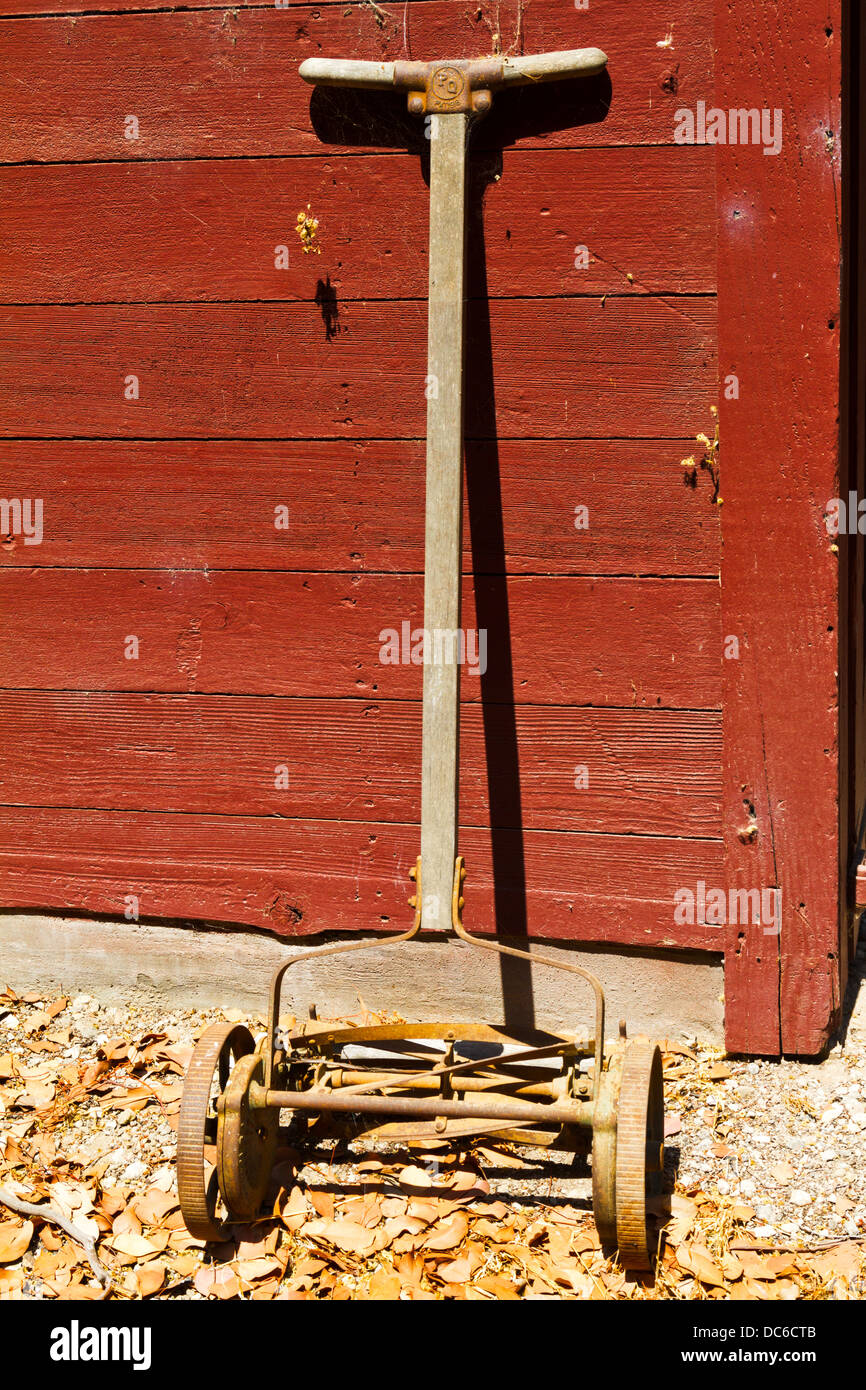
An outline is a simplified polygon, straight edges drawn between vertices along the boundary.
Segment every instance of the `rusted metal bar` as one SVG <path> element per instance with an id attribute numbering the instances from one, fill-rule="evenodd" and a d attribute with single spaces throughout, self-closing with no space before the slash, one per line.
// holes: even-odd
<path id="1" fill-rule="evenodd" d="M 276 1036 L 279 1020 L 282 983 L 286 973 L 293 965 L 301 960 L 346 953 L 385 944 L 395 945 L 409 940 L 417 934 L 421 923 L 421 875 L 420 860 L 416 862 L 417 904 L 412 925 L 403 932 L 393 937 L 374 941 L 364 940 L 325 946 L 291 957 L 277 968 L 272 979 L 269 1001 L 268 1020 L 268 1030 L 264 1052 L 265 1085 L 269 1086 L 273 1080 L 274 1063 L 276 1048 Z"/>
<path id="2" fill-rule="evenodd" d="M 360 1095 L 318 1088 L 301 1091 L 267 1090 L 263 1085 L 250 1087 L 250 1104 L 253 1110 L 266 1108 L 315 1111 L 355 1112 L 434 1119 L 441 1116 L 465 1119 L 471 1118 L 582 1126 L 591 1127 L 593 1104 L 588 1101 L 565 1101 L 548 1104 L 515 1100 L 501 1096 L 460 1100 L 437 1098 Z"/>
<path id="3" fill-rule="evenodd" d="M 462 922 L 462 911 L 464 903 L 461 889 L 466 876 L 463 856 L 458 856 L 455 861 L 452 889 L 452 926 L 458 937 L 468 944 L 487 950 L 573 973 L 587 982 L 592 989 L 595 1001 L 595 1017 L 593 1097 L 597 1101 L 600 1090 L 604 1050 L 605 999 L 600 982 L 592 973 L 577 965 L 540 955 L 536 952 L 510 947 L 495 941 L 475 936 L 467 932 Z"/>

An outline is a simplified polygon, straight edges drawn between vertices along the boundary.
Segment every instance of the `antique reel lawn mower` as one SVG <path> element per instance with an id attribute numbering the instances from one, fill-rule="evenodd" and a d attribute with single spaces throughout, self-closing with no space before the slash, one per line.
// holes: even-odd
<path id="1" fill-rule="evenodd" d="M 438 643 L 438 655 L 425 652 L 423 693 L 421 853 L 415 865 L 414 921 L 390 943 L 406 942 L 423 930 L 449 930 L 469 945 L 573 973 L 593 989 L 595 1022 L 592 1036 L 526 1032 L 494 1025 L 448 1022 L 340 1028 L 313 1021 L 287 1036 L 279 1026 L 282 981 L 293 960 L 365 950 L 367 941 L 330 945 L 291 959 L 277 970 L 271 987 L 267 1032 L 257 1045 L 245 1026 L 217 1023 L 198 1042 L 185 1081 L 178 1131 L 178 1184 L 182 1212 L 189 1232 L 208 1241 L 222 1238 L 230 1224 L 254 1218 L 265 1194 L 285 1115 L 293 1144 L 321 1135 L 421 1141 L 495 1135 L 510 1141 L 592 1154 L 593 1211 L 603 1243 L 617 1248 L 626 1267 L 651 1268 L 658 1239 L 652 1209 L 663 1188 L 663 1093 L 660 1049 L 647 1039 L 621 1037 L 606 1049 L 604 995 L 599 981 L 584 968 L 469 934 L 461 921 L 466 870 L 457 849 L 459 663 Z M 460 623 L 467 141 L 471 122 L 489 110 L 496 87 L 599 73 L 608 61 L 599 49 L 586 49 L 520 58 L 498 57 L 430 63 L 309 59 L 301 65 L 301 76 L 310 83 L 367 88 L 393 87 L 407 91 L 409 112 L 431 118 L 428 346 L 428 396 L 426 486 L 424 627 L 427 633 L 458 634 Z"/>

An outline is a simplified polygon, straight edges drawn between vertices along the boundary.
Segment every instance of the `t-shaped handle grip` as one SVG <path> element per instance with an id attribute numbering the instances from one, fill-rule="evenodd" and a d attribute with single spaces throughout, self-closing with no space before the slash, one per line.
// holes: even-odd
<path id="1" fill-rule="evenodd" d="M 303 79 L 314 84 L 368 88 L 396 88 L 408 91 L 408 109 L 415 114 L 467 111 L 482 114 L 490 108 L 492 89 L 500 86 L 526 84 L 596 74 L 605 68 L 608 58 L 599 48 L 587 48 L 520 57 L 503 56 L 428 62 L 397 61 L 384 63 L 346 59 L 309 58 L 301 64 L 299 71 Z"/>

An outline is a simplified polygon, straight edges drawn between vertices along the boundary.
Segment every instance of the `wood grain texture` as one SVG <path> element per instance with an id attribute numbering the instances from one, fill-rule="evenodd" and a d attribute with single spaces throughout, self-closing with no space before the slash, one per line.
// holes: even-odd
<path id="1" fill-rule="evenodd" d="M 423 130 L 396 97 L 310 96 L 296 65 L 312 54 L 451 56 L 491 49 L 494 6 L 419 0 L 377 23 L 371 7 L 340 4 L 17 18 L 1 25 L 0 66 L 8 93 L 0 158 L 21 163 L 0 173 L 7 245 L 0 327 L 4 494 L 44 498 L 44 544 L 0 543 L 0 670 L 5 811 L 0 814 L 0 902 L 122 915 L 133 893 L 143 916 L 238 922 L 287 934 L 403 928 L 409 917 L 407 870 L 418 850 L 419 666 L 380 664 L 381 629 L 421 623 L 426 227 Z M 531 0 L 519 39 L 524 52 L 600 43 L 611 53 L 610 79 L 505 95 L 475 134 L 473 227 L 479 239 L 470 265 L 469 436 L 467 467 L 464 624 L 489 630 L 488 673 L 464 676 L 463 851 L 469 860 L 467 926 L 519 935 L 719 950 L 719 930 L 673 923 L 675 889 L 720 879 L 719 519 L 703 474 L 690 491 L 678 462 L 707 423 L 716 374 L 711 150 L 673 147 L 675 108 L 710 91 L 712 0 L 595 0 L 588 15 L 559 0 Z M 292 244 L 286 273 L 272 263 L 307 201 L 319 215 L 322 256 L 303 258 Z M 517 41 L 518 0 L 497 6 L 503 48 Z M 274 506 L 289 506 L 289 533 L 274 531 Z M 29 0 L 0 0 L 0 12 L 24 15 Z M 140 400 L 123 399 L 127 375 L 139 376 Z M 275 765 L 289 767 L 289 789 L 274 787 Z M 129 635 L 140 639 L 138 661 L 123 659 Z M 574 529 L 576 506 L 589 508 L 589 529 Z M 123 138 L 128 114 L 140 121 L 139 139 Z M 573 266 L 579 244 L 591 252 L 587 270 Z"/>
<path id="2" fill-rule="evenodd" d="M 323 282 L 338 300 L 427 297 L 428 191 L 418 158 L 404 154 L 333 160 L 281 159 L 204 161 L 16 166 L 0 169 L 0 298 L 9 303 L 167 301 L 315 300 Z M 649 147 L 640 149 L 506 151 L 501 161 L 483 154 L 471 160 L 468 294 L 477 293 L 482 260 L 490 296 L 715 292 L 715 232 L 705 188 L 712 177 L 712 150 L 698 147 Z M 318 218 L 320 255 L 304 254 L 295 230 L 296 215 L 309 202 Z M 653 189 L 652 235 L 645 226 L 647 189 Z M 288 266 L 275 269 L 282 247 L 287 249 Z M 399 206 L 399 219 L 384 211 Z"/>
<path id="3" fill-rule="evenodd" d="M 4 722 L 2 796 L 6 804 L 285 817 L 297 821 L 329 819 L 416 823 L 419 815 L 420 707 L 417 703 L 209 696 L 5 691 L 0 692 L 0 717 Z M 517 708 L 465 704 L 461 721 L 461 818 L 463 825 L 720 838 L 720 714 L 716 711 L 608 710 L 525 706 Z"/>
<path id="4" fill-rule="evenodd" d="M 423 569 L 424 442 L 271 442 L 0 441 L 0 474 L 7 497 L 43 498 L 43 541 L 37 546 L 11 535 L 0 539 L 0 567 L 82 566 L 96 568 L 251 569 L 420 573 Z M 468 445 L 465 464 L 473 492 L 464 519 L 464 569 L 480 573 L 719 575 L 719 514 L 708 475 L 700 473 L 694 488 L 686 484 L 679 460 L 694 449 L 694 440 L 675 441 L 591 441 L 537 440 Z M 288 530 L 275 527 L 279 505 L 289 508 Z M 587 526 L 578 530 L 576 507 L 587 507 Z"/>
<path id="5" fill-rule="evenodd" d="M 353 303 L 340 309 L 338 334 L 329 337 L 316 304 L 277 306 L 8 307 L 0 312 L 0 370 L 9 388 L 0 408 L 0 433 L 7 436 L 168 437 L 415 438 L 424 434 L 426 357 L 426 306 L 418 300 L 383 304 Z M 487 330 L 487 305 L 473 301 L 468 314 L 466 431 L 469 437 L 683 437 L 707 419 L 715 370 L 715 301 L 685 297 L 673 302 L 644 298 L 493 301 Z M 139 399 L 125 399 L 128 377 L 138 377 Z"/>
<path id="6" fill-rule="evenodd" d="M 726 1026 L 729 1049 L 760 1053 L 817 1053 L 825 1041 L 839 1006 L 838 832 L 837 564 L 822 518 L 828 499 L 838 494 L 839 254 L 838 231 L 839 184 L 840 2 L 805 0 L 793 9 L 776 1 L 736 7 L 723 0 L 716 6 L 718 105 L 781 109 L 784 123 L 782 152 L 770 158 L 756 145 L 719 146 L 718 215 L 719 220 L 720 372 L 739 377 L 739 400 L 722 400 L 723 510 L 722 631 L 739 637 L 740 659 L 724 661 L 726 874 L 729 887 L 781 887 L 782 937 L 733 928 L 726 963 Z"/>
<path id="7" fill-rule="evenodd" d="M 189 918 L 254 925 L 291 937 L 325 931 L 403 930 L 409 920 L 410 868 L 418 851 L 417 827 L 329 821 L 299 823 L 280 819 L 11 808 L 0 812 L 0 896 L 7 907 L 54 908 L 123 915 L 133 894 L 142 918 Z M 469 830 L 460 839 L 468 864 L 466 923 L 470 930 L 489 931 L 495 921 L 502 934 L 719 950 L 719 928 L 674 924 L 672 906 L 677 887 L 717 878 L 721 871 L 722 842 L 649 837 Z M 494 896 L 491 853 L 497 854 L 497 888 Z"/>
<path id="8" fill-rule="evenodd" d="M 21 19 L 6 24 L 0 54 L 0 84 L 7 95 L 0 155 L 6 161 L 157 158 L 332 153 L 346 146 L 395 146 L 418 140 L 420 123 L 409 120 L 400 95 L 383 94 L 318 97 L 310 117 L 311 92 L 296 74 L 302 59 L 321 55 L 379 59 L 404 58 L 403 6 L 393 8 L 393 21 L 380 28 L 371 9 L 354 3 L 173 12 Z M 609 77 L 561 84 L 559 97 L 542 90 L 504 94 L 479 132 L 480 144 L 589 145 L 672 143 L 679 88 L 694 97 L 709 95 L 712 66 L 710 0 L 649 0 L 636 16 L 633 0 L 595 0 L 586 14 L 561 0 L 535 0 L 523 6 L 522 45 L 526 53 L 602 44 L 610 57 Z M 493 5 L 467 6 L 460 0 L 413 0 L 409 21 L 409 52 L 416 58 L 474 56 L 491 50 Z M 518 0 L 507 0 L 499 6 L 503 50 L 517 40 Z M 124 138 L 124 117 L 138 114 L 139 139 Z"/>
<path id="9" fill-rule="evenodd" d="M 851 489 L 860 497 L 866 496 L 866 138 L 866 103 L 866 34 L 861 7 L 849 5 L 843 12 L 842 53 L 843 119 L 842 181 L 847 193 L 842 205 L 842 341 L 840 461 L 840 497 L 847 498 Z M 840 922 L 840 981 L 847 981 L 850 960 L 857 948 L 861 891 L 859 877 L 866 833 L 866 560 L 860 537 L 842 538 L 839 551 L 840 825 L 839 850 Z"/>
<path id="10" fill-rule="evenodd" d="M 149 690 L 329 697 L 419 698 L 422 666 L 383 663 L 379 655 L 388 631 L 421 629 L 423 601 L 421 577 L 253 572 L 42 570 L 5 570 L 0 577 L 0 606 L 6 617 L 0 637 L 0 686 L 21 689 Z M 720 693 L 718 584 L 710 580 L 652 580 L 516 577 L 505 584 L 493 577 L 464 582 L 463 628 L 488 630 L 487 670 L 483 678 L 465 667 L 462 698 L 489 700 L 527 703 L 716 708 Z M 125 658 L 126 638 L 138 637 L 138 659 Z"/>

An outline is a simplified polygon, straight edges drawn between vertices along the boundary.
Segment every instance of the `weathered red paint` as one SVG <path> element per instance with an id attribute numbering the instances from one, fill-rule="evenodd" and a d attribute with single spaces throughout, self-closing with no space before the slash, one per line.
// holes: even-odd
<path id="1" fill-rule="evenodd" d="M 281 818 L 8 807 L 0 815 L 0 854 L 3 864 L 3 893 L 6 906 L 45 906 L 124 914 L 128 894 L 136 895 L 141 916 L 196 918 L 247 923 L 294 935 L 334 930 L 403 930 L 407 916 L 408 872 L 417 851 L 417 832 L 402 825 L 349 819 L 299 822 Z M 489 931 L 496 917 L 507 934 L 573 939 L 577 919 L 582 940 L 714 951 L 719 930 L 699 925 L 674 926 L 669 905 L 683 877 L 692 883 L 704 874 L 717 879 L 722 867 L 721 843 L 651 837 L 465 828 L 460 835 L 474 872 L 465 918 L 475 931 Z M 495 855 L 497 872 L 494 896 L 492 864 Z"/>
<path id="2" fill-rule="evenodd" d="M 339 304 L 366 298 L 426 298 L 428 190 L 417 155 L 398 153 L 323 159 L 225 160 L 216 179 L 212 160 L 68 164 L 0 168 L 0 300 L 12 303 L 79 303 L 100 297 L 110 301 L 315 300 L 318 279 L 326 273 Z M 475 230 L 484 233 L 470 238 L 470 280 L 483 266 L 490 295 L 521 296 L 715 293 L 715 218 L 705 190 L 711 166 L 708 150 L 698 147 L 647 146 L 543 151 L 510 150 L 472 160 Z M 297 211 L 309 202 L 316 210 L 324 256 L 304 255 L 294 230 Z M 652 236 L 635 237 L 635 224 L 644 216 L 647 187 L 655 199 Z M 575 265 L 579 246 L 593 247 L 590 263 Z M 279 247 L 286 247 L 288 265 L 276 269 Z M 399 220 L 383 211 L 400 206 Z"/>
<path id="3" fill-rule="evenodd" d="M 36 496 L 50 475 L 52 524 L 39 547 L 25 547 L 19 539 L 0 546 L 0 564 L 97 568 L 180 568 L 422 573 L 424 513 L 406 501 L 423 494 L 424 440 L 311 441 L 0 441 L 3 484 L 12 497 Z M 527 574 L 718 576 L 720 560 L 719 510 L 710 504 L 713 483 L 701 472 L 695 488 L 684 486 L 680 460 L 694 448 L 694 440 L 528 440 L 468 444 L 467 473 L 482 481 L 499 473 L 502 508 L 464 509 L 464 564 L 467 572 Z M 291 503 L 290 531 L 276 529 L 274 507 Z M 579 531 L 575 525 L 577 506 L 586 507 L 592 524 Z"/>
<path id="4" fill-rule="evenodd" d="M 353 302 L 340 308 L 340 332 L 328 340 L 317 304 L 8 307 L 0 320 L 0 358 L 9 387 L 0 407 L 0 433 L 5 436 L 190 437 L 414 438 L 425 432 L 426 310 L 423 301 Z M 683 296 L 674 307 L 659 297 L 491 300 L 492 374 L 497 386 L 493 421 L 485 361 L 488 338 L 485 302 L 475 299 L 468 310 L 466 430 L 470 437 L 524 438 L 681 436 L 684 419 L 705 427 L 713 397 L 715 305 L 711 298 Z"/>
<path id="5" fill-rule="evenodd" d="M 740 7 L 718 0 L 716 18 L 716 104 L 782 110 L 785 136 L 780 154 L 768 157 L 753 144 L 718 147 L 719 355 L 721 377 L 738 376 L 739 399 L 720 401 L 723 450 L 722 628 L 739 639 L 739 660 L 724 660 L 724 815 L 727 886 L 777 886 L 782 890 L 782 935 L 733 928 L 726 958 L 726 1025 L 731 1045 L 748 1052 L 816 1052 L 828 1035 L 839 1001 L 838 834 L 838 563 L 821 516 L 838 486 L 840 284 L 839 199 L 841 3 L 804 0 L 795 7 L 772 0 Z"/>
<path id="6" fill-rule="evenodd" d="M 348 147 L 366 150 L 376 145 L 376 134 L 347 121 L 338 142 L 324 143 L 310 121 L 310 93 L 297 79 L 297 66 L 304 58 L 326 53 L 378 59 L 404 55 L 403 7 L 381 28 L 370 6 L 343 3 L 192 10 L 171 13 L 42 17 L 44 0 L 31 0 L 41 17 L 14 21 L 0 51 L 0 81 L 6 95 L 0 157 L 11 160 L 135 159 L 283 155 L 344 156 Z M 538 133 L 521 133 L 519 143 L 532 148 L 673 144 L 673 114 L 682 93 L 712 70 L 712 0 L 642 0 L 639 21 L 629 0 L 594 0 L 586 13 L 561 0 L 499 0 L 503 50 L 521 39 L 527 53 L 605 43 L 617 95 L 602 125 L 603 106 L 575 112 L 573 94 L 565 111 L 545 99 L 547 116 Z M 496 4 L 466 5 L 460 0 L 410 0 L 409 51 L 424 58 L 470 56 L 490 51 L 497 14 Z M 514 139 L 513 112 L 525 109 L 524 98 L 510 99 L 480 132 L 481 146 Z M 124 137 L 123 116 L 142 113 L 138 141 Z M 673 33 L 676 53 L 657 45 Z M 117 0 L 103 0 L 111 12 L 123 8 Z M 102 8 L 83 0 L 84 10 Z M 59 0 L 70 12 L 78 5 Z"/>
<path id="7" fill-rule="evenodd" d="M 22 691 L 4 695 L 5 797 L 12 803 L 234 815 L 241 805 L 248 815 L 288 817 L 296 821 L 350 818 L 416 824 L 420 809 L 420 705 L 412 702 L 102 692 Z M 496 824 L 509 825 L 518 817 L 526 829 L 595 832 L 601 824 L 611 833 L 716 838 L 720 814 L 721 714 L 712 710 L 609 709 L 531 705 L 482 711 L 478 703 L 462 706 L 461 815 L 466 826 L 484 826 L 494 805 Z M 485 719 L 493 747 L 502 746 L 513 718 L 520 771 L 519 798 L 514 773 L 504 757 L 486 757 Z M 583 769 L 588 783 L 575 794 Z"/>
<path id="8" fill-rule="evenodd" d="M 838 1006 L 849 840 L 861 820 L 864 778 L 847 778 L 843 760 L 862 745 L 856 564 L 831 552 L 820 510 L 839 485 L 840 227 L 848 213 L 839 160 L 840 0 L 751 0 L 595 0 L 585 13 L 560 0 L 466 6 L 457 0 L 419 0 L 378 22 L 373 7 L 332 3 L 216 9 L 79 1 L 0 0 L 5 101 L 0 189 L 6 261 L 0 267 L 2 495 L 46 498 L 43 545 L 0 544 L 1 669 L 5 808 L 0 814 L 0 895 L 3 905 L 123 913 L 132 894 L 143 916 L 244 923 L 291 935 L 404 927 L 408 869 L 418 851 L 419 668 L 378 662 L 379 631 L 421 618 L 427 192 L 421 162 L 383 125 L 336 123 L 332 96 L 314 104 L 296 75 L 299 60 L 321 52 L 375 58 L 472 54 L 521 41 L 526 52 L 599 43 L 610 55 L 611 94 L 505 98 L 476 134 L 467 424 L 466 623 L 490 628 L 489 674 L 465 679 L 461 847 L 469 859 L 468 927 L 667 950 L 726 951 L 726 1026 L 730 1048 L 766 1053 L 819 1050 Z M 782 885 L 782 938 L 673 921 L 673 894 L 700 881 L 726 888 Z M 783 150 L 676 145 L 674 111 L 699 101 L 783 110 Z M 681 468 L 728 372 L 740 375 L 739 401 L 721 401 L 722 508 L 705 470 L 690 488 Z M 320 217 L 321 256 L 303 257 L 292 227 L 307 201 Z M 847 478 L 863 477 L 863 431 L 852 428 Z M 740 638 L 739 661 L 723 659 L 725 636 Z M 138 140 L 124 138 L 126 114 L 139 114 Z M 289 507 L 288 533 L 272 524 L 277 505 Z M 276 245 L 289 245 L 289 269 L 274 268 Z M 127 375 L 139 377 L 139 399 L 124 398 Z M 574 527 L 577 506 L 589 508 L 589 530 Z"/>

